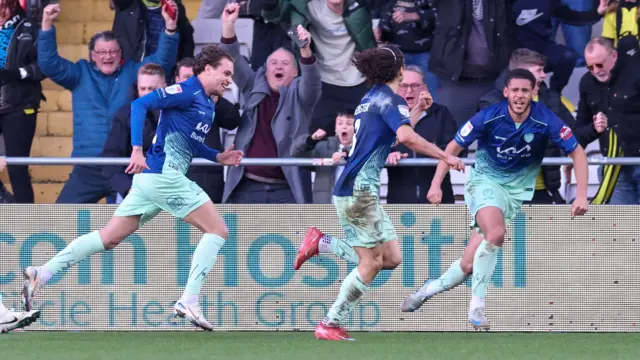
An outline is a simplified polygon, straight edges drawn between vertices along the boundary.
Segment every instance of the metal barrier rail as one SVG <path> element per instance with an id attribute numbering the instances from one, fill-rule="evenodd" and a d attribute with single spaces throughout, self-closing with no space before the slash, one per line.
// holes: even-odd
<path id="1" fill-rule="evenodd" d="M 6 157 L 6 161 L 10 165 L 110 165 L 124 166 L 129 164 L 130 158 L 83 157 L 67 158 L 43 157 Z M 253 166 L 257 165 L 266 166 L 332 166 L 345 164 L 345 162 L 335 163 L 329 158 L 244 158 L 241 163 L 243 166 Z M 640 157 L 628 158 L 589 157 L 588 159 L 589 165 L 640 165 Z M 436 166 L 439 160 L 423 158 L 418 159 L 403 159 L 396 165 L 387 164 L 386 166 Z M 566 157 L 560 157 L 556 158 L 545 158 L 542 165 L 570 165 L 573 163 L 571 159 Z M 201 166 L 223 166 L 220 164 L 211 162 L 205 159 L 198 158 L 193 160 L 192 165 Z M 475 159 L 463 158 L 464 165 L 474 165 Z"/>

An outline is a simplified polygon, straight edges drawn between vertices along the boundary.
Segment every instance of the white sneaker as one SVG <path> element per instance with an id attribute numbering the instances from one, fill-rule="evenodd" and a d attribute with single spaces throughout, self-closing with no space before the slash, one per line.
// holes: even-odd
<path id="1" fill-rule="evenodd" d="M 8 309 L 0 318 L 0 334 L 3 334 L 19 328 L 23 328 L 28 326 L 37 320 L 40 316 L 40 312 L 39 310 L 23 312 L 16 312 L 12 309 Z"/>
<path id="2" fill-rule="evenodd" d="M 174 316 L 184 318 L 191 322 L 195 326 L 207 331 L 213 331 L 213 327 L 206 319 L 203 314 L 199 303 L 189 305 L 182 301 L 183 300 L 178 300 L 174 306 Z"/>
<path id="3" fill-rule="evenodd" d="M 43 284 L 40 280 L 39 275 L 38 277 L 40 268 L 31 266 L 25 269 L 23 273 L 24 282 L 23 285 L 23 289 L 21 293 L 22 300 L 26 311 L 31 311 L 33 306 L 33 299 L 39 292 L 43 286 Z"/>
<path id="4" fill-rule="evenodd" d="M 413 312 L 419 309 L 424 303 L 431 298 L 425 295 L 427 289 L 429 285 L 434 280 L 427 280 L 421 288 L 417 290 L 412 294 L 405 298 L 400 307 L 402 312 Z"/>
<path id="5" fill-rule="evenodd" d="M 477 330 L 484 329 L 482 330 L 487 330 L 491 327 L 489 321 L 484 313 L 484 308 L 480 307 L 473 310 L 472 311 L 469 317 L 469 320 L 472 326 Z"/>

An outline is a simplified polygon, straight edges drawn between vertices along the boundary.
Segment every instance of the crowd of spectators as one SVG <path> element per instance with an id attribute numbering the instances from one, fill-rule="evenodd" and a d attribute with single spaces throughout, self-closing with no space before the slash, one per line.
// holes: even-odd
<path id="1" fill-rule="evenodd" d="M 604 157 L 640 157 L 640 80 L 638 27 L 640 15 L 638 0 L 261 0 L 244 1 L 202 0 L 197 19 L 219 19 L 221 37 L 218 44 L 235 59 L 234 84 L 239 88 L 241 101 L 234 103 L 225 98 L 216 98 L 215 126 L 206 140 L 208 146 L 221 150 L 223 145 L 220 128 L 235 132 L 234 146 L 250 158 L 330 157 L 335 162 L 346 159 L 353 141 L 355 109 L 370 86 L 350 61 L 356 52 L 378 46 L 397 46 L 405 56 L 404 80 L 397 91 L 412 109 L 423 91 L 431 100 L 419 120 L 412 124 L 418 134 L 444 148 L 464 122 L 482 108 L 503 101 L 504 72 L 518 67 L 531 71 L 538 81 L 536 100 L 548 107 L 571 127 L 584 147 L 597 139 Z M 65 5 L 43 1 L 40 17 L 24 10 L 18 0 L 0 0 L 0 127 L 7 157 L 29 156 L 42 95 L 41 81 L 47 78 L 71 92 L 73 115 L 73 157 L 128 157 L 130 153 L 130 101 L 158 89 L 191 77 L 195 47 L 193 27 L 180 0 L 134 0 L 110 0 L 114 15 L 113 28 L 94 34 L 89 43 L 89 58 L 72 62 L 58 55 L 55 21 Z M 192 167 L 187 175 L 204 189 L 215 203 L 332 203 L 331 190 L 343 168 L 339 167 L 244 166 L 226 169 L 215 167 Z M 104 198 L 112 204 L 127 196 L 132 181 L 120 166 L 75 165 L 56 202 L 61 203 L 94 203 Z M 608 166 L 600 168 L 600 186 L 593 203 L 640 204 L 640 166 Z M 428 203 L 426 195 L 435 167 L 389 167 L 387 203 Z M 566 202 L 560 194 L 561 167 L 545 165 L 538 176 L 533 203 L 557 204 Z M 34 197 L 28 166 L 10 165 L 8 169 L 13 195 L 0 188 L 0 202 L 33 203 Z M 241 54 L 235 27 L 238 18 L 253 19 L 253 39 L 250 59 Z M 588 68 L 579 83 L 579 103 L 571 104 L 562 94 L 576 68 Z M 148 112 L 144 132 L 144 149 L 151 144 L 160 113 Z M 389 154 L 388 163 L 419 155 L 400 145 Z M 456 202 L 449 176 L 443 183 L 443 203 Z M 549 144 L 547 157 L 562 157 L 560 150 Z M 592 25 L 603 20 L 602 34 L 591 34 Z M 562 29 L 565 44 L 556 43 L 556 30 Z M 312 41 L 301 41 L 298 34 L 309 32 Z"/>

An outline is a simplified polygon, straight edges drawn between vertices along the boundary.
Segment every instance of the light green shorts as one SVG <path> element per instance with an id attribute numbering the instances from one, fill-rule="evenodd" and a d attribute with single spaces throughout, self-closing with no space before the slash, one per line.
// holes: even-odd
<path id="1" fill-rule="evenodd" d="M 116 210 L 114 216 L 130 216 L 141 215 L 140 226 L 155 217 L 160 211 L 164 210 L 176 217 L 182 219 L 195 210 L 210 200 L 207 194 L 194 182 L 190 180 L 183 174 L 175 170 L 167 169 L 162 174 L 144 173 L 134 175 L 131 190 Z"/>
<path id="2" fill-rule="evenodd" d="M 379 203 L 378 196 L 367 191 L 365 192 L 354 192 L 354 196 L 346 196 L 342 197 L 334 196 L 335 205 L 340 224 L 343 228 L 348 243 L 353 247 L 359 247 L 372 248 L 389 241 L 397 239 L 397 235 L 389 217 Z"/>
<path id="3" fill-rule="evenodd" d="M 464 198 L 473 219 L 470 226 L 476 229 L 480 233 L 482 233 L 476 222 L 476 215 L 479 210 L 486 207 L 496 207 L 502 210 L 506 227 L 510 224 L 522 207 L 522 200 L 514 198 L 509 191 L 499 184 L 482 176 L 472 176 L 468 183 L 466 184 Z"/>

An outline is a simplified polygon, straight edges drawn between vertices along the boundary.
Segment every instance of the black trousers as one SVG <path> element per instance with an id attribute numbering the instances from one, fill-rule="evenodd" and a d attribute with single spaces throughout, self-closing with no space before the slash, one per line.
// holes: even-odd
<path id="1" fill-rule="evenodd" d="M 27 114 L 22 110 L 9 113 L 0 114 L 0 133 L 4 138 L 6 157 L 29 157 L 33 140 L 35 134 L 37 113 Z M 9 176 L 14 196 L 14 201 L 18 203 L 34 203 L 34 194 L 31 179 L 27 165 L 9 165 L 8 170 Z"/>

